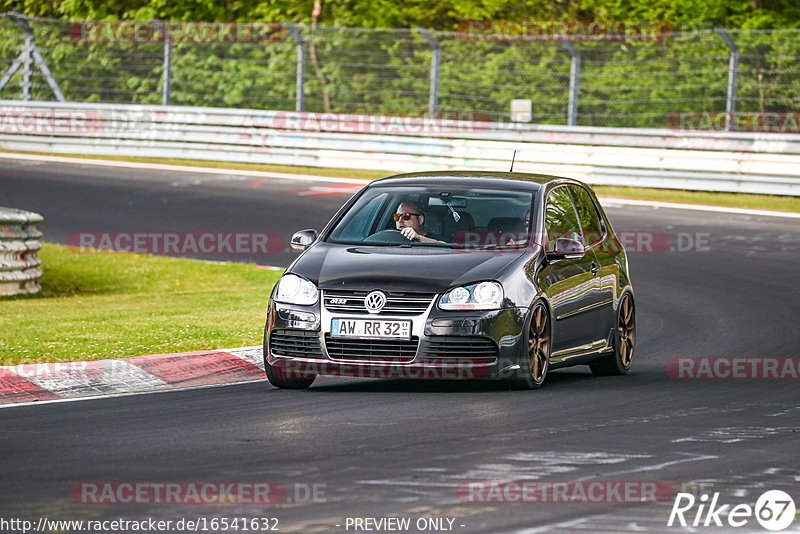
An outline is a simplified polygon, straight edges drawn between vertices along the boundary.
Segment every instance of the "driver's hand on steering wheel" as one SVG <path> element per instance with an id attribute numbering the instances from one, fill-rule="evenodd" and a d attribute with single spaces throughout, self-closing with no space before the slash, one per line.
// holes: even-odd
<path id="1" fill-rule="evenodd" d="M 420 236 L 413 228 L 409 227 L 403 227 L 400 231 L 403 236 L 412 241 L 419 240 Z"/>

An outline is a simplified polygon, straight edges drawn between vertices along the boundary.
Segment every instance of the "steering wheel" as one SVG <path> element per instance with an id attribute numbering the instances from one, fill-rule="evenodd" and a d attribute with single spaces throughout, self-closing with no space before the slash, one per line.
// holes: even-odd
<path id="1" fill-rule="evenodd" d="M 393 229 L 384 229 L 364 239 L 363 242 L 376 242 L 392 244 L 408 244 L 412 242 L 404 236 L 403 236 L 399 230 Z"/>

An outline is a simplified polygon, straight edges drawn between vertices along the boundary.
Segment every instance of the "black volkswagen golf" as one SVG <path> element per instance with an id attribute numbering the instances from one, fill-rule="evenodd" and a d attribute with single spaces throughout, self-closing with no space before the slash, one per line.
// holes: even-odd
<path id="1" fill-rule="evenodd" d="M 270 383 L 280 388 L 308 388 L 318 375 L 382 378 L 504 379 L 521 388 L 540 388 L 550 369 L 585 364 L 597 375 L 625 374 L 631 366 L 636 333 L 634 295 L 629 276 L 626 253 L 590 186 L 562 177 L 519 173 L 446 171 L 395 175 L 372 182 L 347 202 L 321 232 L 303 229 L 292 237 L 292 247 L 306 250 L 288 268 L 270 295 L 264 341 L 265 371 Z"/>

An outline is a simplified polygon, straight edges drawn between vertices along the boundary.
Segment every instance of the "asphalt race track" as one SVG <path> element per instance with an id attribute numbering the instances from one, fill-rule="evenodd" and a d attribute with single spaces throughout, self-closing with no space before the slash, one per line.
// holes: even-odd
<path id="1" fill-rule="evenodd" d="M 358 532 L 355 518 L 411 518 L 408 532 L 521 533 L 546 532 L 765 532 L 753 516 L 740 528 L 729 527 L 726 511 L 720 516 L 724 526 L 667 527 L 676 492 L 696 494 L 697 504 L 684 515 L 693 522 L 702 496 L 718 494 L 718 505 L 753 504 L 766 490 L 784 490 L 800 505 L 800 390 L 797 376 L 780 379 L 730 379 L 675 379 L 676 357 L 797 358 L 800 345 L 800 225 L 796 219 L 645 207 L 606 205 L 616 231 L 656 235 L 657 250 L 629 253 L 637 306 L 638 337 L 632 373 L 624 377 L 595 378 L 584 367 L 552 372 L 540 391 L 510 391 L 494 383 L 321 379 L 308 391 L 275 390 L 265 381 L 238 385 L 0 409 L 0 514 L 4 518 L 93 519 L 276 518 L 280 532 Z M 43 213 L 45 240 L 63 243 L 77 232 L 209 231 L 278 232 L 286 241 L 297 228 L 321 228 L 349 194 L 330 194 L 332 184 L 246 177 L 0 160 L 0 204 Z M 228 504 L 85 504 L 69 490 L 82 482 L 272 483 L 286 489 L 285 501 L 278 505 Z M 655 483 L 670 490 L 660 503 L 618 502 L 612 491 L 594 502 L 523 498 L 513 491 L 495 494 L 494 502 L 482 502 L 488 494 L 459 492 L 465 483 L 488 481 L 568 482 L 571 488 L 596 482 Z M 271 255 L 207 257 L 286 266 L 295 255 L 287 249 Z M 786 531 L 800 532 L 800 517 Z M 417 519 L 446 519 L 418 525 Z"/>

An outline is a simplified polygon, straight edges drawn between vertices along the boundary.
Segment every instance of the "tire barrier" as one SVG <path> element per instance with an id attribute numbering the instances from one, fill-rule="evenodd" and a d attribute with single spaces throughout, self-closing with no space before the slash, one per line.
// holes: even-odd
<path id="1" fill-rule="evenodd" d="M 43 221 L 43 217 L 39 214 L 18 209 L 0 207 L 0 295 L 30 294 L 37 293 L 41 288 L 38 279 L 42 274 L 41 266 L 42 262 L 37 253 L 41 249 L 42 245 L 40 241 L 42 234 L 36 226 Z"/>

